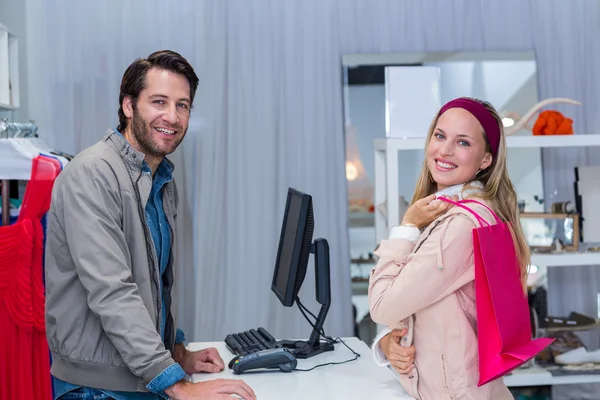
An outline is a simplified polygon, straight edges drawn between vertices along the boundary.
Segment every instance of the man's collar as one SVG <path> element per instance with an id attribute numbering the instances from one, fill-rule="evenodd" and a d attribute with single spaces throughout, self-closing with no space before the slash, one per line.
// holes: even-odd
<path id="1" fill-rule="evenodd" d="M 164 158 L 158 166 L 154 176 L 156 177 L 160 176 L 163 177 L 167 180 L 172 180 L 173 168 L 169 161 L 165 158 Z M 148 165 L 146 164 L 144 163 L 144 165 Z"/>
<path id="2" fill-rule="evenodd" d="M 133 158 L 135 164 L 140 168 L 144 165 L 146 165 L 144 161 L 145 157 L 144 153 L 139 151 L 132 147 L 121 132 L 119 132 L 117 128 L 112 128 L 114 129 L 110 129 L 108 133 L 114 132 L 115 136 L 119 143 L 121 148 L 119 149 L 123 155 L 124 152 L 128 155 L 133 154 Z M 162 164 L 166 165 L 167 171 L 170 174 L 172 174 L 176 166 L 166 157 L 164 157 L 157 169 L 161 167 Z M 143 161 L 140 164 L 139 160 Z"/>

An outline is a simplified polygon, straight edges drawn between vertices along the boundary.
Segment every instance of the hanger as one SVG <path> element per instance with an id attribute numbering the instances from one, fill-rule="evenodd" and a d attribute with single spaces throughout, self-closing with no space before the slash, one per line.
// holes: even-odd
<path id="1" fill-rule="evenodd" d="M 67 163 L 70 161 L 59 152 L 58 154 L 41 139 L 37 135 L 37 127 L 32 123 L 24 124 L 14 123 L 19 126 L 13 129 L 13 138 L 10 140 L 14 140 L 21 149 L 32 156 L 32 159 L 39 155 L 46 155 L 58 159 L 64 169 Z"/>
<path id="2" fill-rule="evenodd" d="M 32 166 L 35 158 L 41 155 L 51 158 L 57 159 L 63 167 L 69 162 L 65 157 L 52 155 L 53 150 L 40 139 L 36 136 L 37 127 L 33 122 L 27 123 L 15 123 L 9 122 L 5 119 L 0 119 L 0 179 L 2 182 L 2 226 L 8 225 L 10 220 L 9 187 L 10 180 L 23 180 L 27 181 L 31 180 Z"/>
<path id="3" fill-rule="evenodd" d="M 35 154 L 31 149 L 25 147 L 20 143 L 10 138 L 8 139 L 0 139 L 0 180 L 29 180 L 31 175 L 32 160 L 40 153 Z"/>

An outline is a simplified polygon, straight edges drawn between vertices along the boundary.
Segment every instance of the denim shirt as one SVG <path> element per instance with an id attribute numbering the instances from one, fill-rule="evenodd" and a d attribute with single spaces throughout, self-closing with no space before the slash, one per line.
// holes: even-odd
<path id="1" fill-rule="evenodd" d="M 163 160 L 156 170 L 149 198 L 145 208 L 146 219 L 154 244 L 156 255 L 159 265 L 161 277 L 164 273 L 168 264 L 171 248 L 171 228 L 164 212 L 162 197 L 165 185 L 172 180 L 173 168 L 167 161 Z M 131 392 L 114 392 L 98 389 L 97 392 L 109 395 L 117 400 L 155 400 L 161 398 L 167 398 L 163 391 L 185 377 L 185 373 L 179 364 L 174 364 L 169 367 L 151 381 L 146 388 L 153 393 Z M 54 377 L 54 385 L 55 399 L 80 387 Z M 165 325 L 167 313 L 163 296 L 162 301 L 162 312 L 161 337 L 164 341 Z M 182 343 L 186 340 L 182 330 L 177 329 L 175 343 Z M 152 174 L 149 166 L 144 162 L 142 169 L 142 173 Z M 159 279 L 162 293 L 163 280 Z"/>
<path id="2" fill-rule="evenodd" d="M 154 177 L 150 195 L 145 210 L 147 222 L 151 232 L 159 264 L 161 277 L 165 273 L 169 260 L 171 248 L 171 228 L 164 212 L 163 203 L 163 190 L 166 184 L 172 180 L 173 167 L 167 161 L 163 160 L 157 169 Z M 164 297 L 162 299 L 162 314 L 161 337 L 164 341 L 165 335 L 165 322 L 167 318 L 167 312 Z M 175 343 L 182 343 L 186 340 L 182 329 L 177 329 Z M 151 174 L 151 170 L 145 162 L 142 168 L 143 173 Z M 160 279 L 161 293 L 163 289 L 163 280 Z"/>

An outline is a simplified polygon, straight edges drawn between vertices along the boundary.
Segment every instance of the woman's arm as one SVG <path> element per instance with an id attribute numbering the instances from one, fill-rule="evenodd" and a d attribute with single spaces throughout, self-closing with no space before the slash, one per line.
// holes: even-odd
<path id="1" fill-rule="evenodd" d="M 451 213 L 432 230 L 416 252 L 412 253 L 415 243 L 406 239 L 383 240 L 380 246 L 375 253 L 380 258 L 370 277 L 369 291 L 370 315 L 374 322 L 394 326 L 409 316 L 448 295 L 474 279 L 472 230 L 476 227 L 470 218 L 460 213 Z"/>
<path id="2" fill-rule="evenodd" d="M 373 341 L 372 346 L 371 345 L 373 356 L 375 361 L 378 366 L 385 366 L 390 365 L 390 363 L 384 351 L 383 352 L 384 347 L 384 343 L 389 339 L 389 336 L 392 330 L 390 328 L 386 328 L 380 332 Z"/>

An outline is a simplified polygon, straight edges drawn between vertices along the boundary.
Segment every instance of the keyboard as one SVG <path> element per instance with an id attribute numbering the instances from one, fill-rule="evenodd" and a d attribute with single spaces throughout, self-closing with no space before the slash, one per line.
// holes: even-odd
<path id="1" fill-rule="evenodd" d="M 228 334 L 225 339 L 225 343 L 228 349 L 234 354 L 243 356 L 263 350 L 278 348 L 282 347 L 266 329 L 260 327 L 256 329 L 251 329 L 243 332 Z"/>

